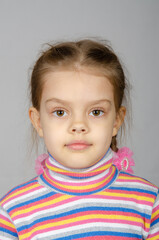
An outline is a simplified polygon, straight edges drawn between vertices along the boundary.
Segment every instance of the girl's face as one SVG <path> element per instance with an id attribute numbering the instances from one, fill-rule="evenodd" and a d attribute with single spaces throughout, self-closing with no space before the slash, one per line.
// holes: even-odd
<path id="1" fill-rule="evenodd" d="M 82 71 L 61 71 L 57 72 L 51 72 L 46 75 L 40 106 L 40 111 L 38 111 L 33 107 L 29 109 L 30 118 L 40 137 L 43 137 L 47 150 L 58 162 L 67 167 L 77 169 L 87 168 L 99 161 L 105 154 L 110 147 L 112 136 L 116 135 L 122 123 L 123 117 L 125 114 L 125 109 L 121 108 L 121 114 L 116 115 L 114 99 L 113 88 L 109 81 L 106 77 L 95 75 Z"/>

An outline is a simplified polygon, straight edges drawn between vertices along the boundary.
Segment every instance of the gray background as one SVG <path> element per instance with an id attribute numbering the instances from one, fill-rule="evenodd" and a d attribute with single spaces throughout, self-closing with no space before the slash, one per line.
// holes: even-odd
<path id="1" fill-rule="evenodd" d="M 0 0 L 0 158 L 0 194 L 1 196 L 14 186 L 23 182 L 35 176 L 34 167 L 35 151 L 31 152 L 31 146 L 30 125 L 28 117 L 28 109 L 29 105 L 28 97 L 29 69 L 33 64 L 37 57 L 39 51 L 44 43 L 54 40 L 65 40 L 76 39 L 84 37 L 98 37 L 108 39 L 117 53 L 125 64 L 128 71 L 128 77 L 133 87 L 132 92 L 133 124 L 131 129 L 128 133 L 126 144 L 133 150 L 136 164 L 135 173 L 149 180 L 159 186 L 159 143 L 158 139 L 159 135 L 159 106 L 158 108 L 159 75 L 159 1 L 155 0 L 64 0 L 29 0 L 25 1 L 19 0 L 10 1 L 6 0 Z"/>

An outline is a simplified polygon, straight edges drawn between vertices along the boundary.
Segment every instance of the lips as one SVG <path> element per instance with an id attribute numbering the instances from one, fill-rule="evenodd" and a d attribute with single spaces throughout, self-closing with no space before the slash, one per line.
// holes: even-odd
<path id="1" fill-rule="evenodd" d="M 66 148 L 67 147 L 72 150 L 84 150 L 90 147 L 92 144 L 89 143 L 85 141 L 74 141 L 72 142 L 68 143 L 70 144 L 66 144 Z"/>

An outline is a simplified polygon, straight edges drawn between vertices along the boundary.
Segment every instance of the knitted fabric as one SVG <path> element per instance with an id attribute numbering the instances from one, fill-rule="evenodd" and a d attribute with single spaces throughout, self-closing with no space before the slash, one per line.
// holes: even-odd
<path id="1" fill-rule="evenodd" d="M 59 239 L 83 239 L 87 240 L 92 239 L 100 240 L 104 239 L 113 240 L 128 240 L 147 239 L 155 240 L 159 239 L 159 197 L 158 188 L 146 180 L 125 172 L 119 172 L 116 167 L 112 164 L 112 154 L 110 150 L 105 157 L 92 167 L 82 170 L 72 170 L 65 168 L 50 157 L 46 161 L 46 167 L 44 173 L 37 177 L 13 189 L 0 200 L 0 240 L 16 239 L 35 240 L 39 239 L 44 240 Z"/>

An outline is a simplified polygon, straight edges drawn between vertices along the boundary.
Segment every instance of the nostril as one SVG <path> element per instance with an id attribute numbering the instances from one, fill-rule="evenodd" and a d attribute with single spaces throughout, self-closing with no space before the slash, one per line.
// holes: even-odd
<path id="1" fill-rule="evenodd" d="M 79 128 L 73 128 L 72 131 L 73 132 L 85 132 L 86 131 L 85 128 L 80 129 L 82 128 L 78 129 Z"/>

